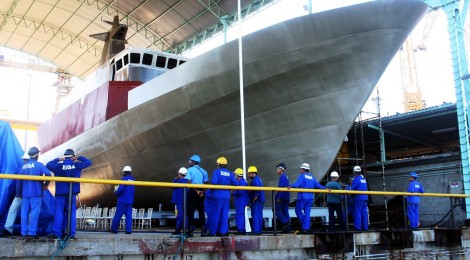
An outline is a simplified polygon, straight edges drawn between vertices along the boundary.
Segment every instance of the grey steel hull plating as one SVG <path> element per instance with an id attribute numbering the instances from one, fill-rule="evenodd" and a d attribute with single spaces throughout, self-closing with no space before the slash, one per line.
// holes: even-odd
<path id="1" fill-rule="evenodd" d="M 280 162 L 286 162 L 288 175 L 291 181 L 295 181 L 300 163 L 309 162 L 317 179 L 322 178 L 329 169 L 348 131 L 386 67 L 410 32 L 426 11 L 426 5 L 419 1 L 409 0 L 372 2 L 301 17 L 278 24 L 243 38 L 245 97 L 246 147 L 247 164 L 257 166 L 265 186 L 277 186 L 278 177 L 275 171 L 275 165 Z M 136 180 L 166 182 L 171 182 L 179 167 L 187 165 L 188 158 L 193 154 L 199 154 L 202 158 L 202 167 L 210 173 L 215 169 L 217 156 L 226 156 L 231 170 L 242 166 L 238 69 L 238 44 L 236 40 L 213 50 L 145 84 L 142 89 L 154 89 L 141 92 L 143 96 L 159 95 L 78 136 L 43 155 L 40 159 L 46 161 L 60 156 L 65 148 L 75 148 L 78 154 L 89 157 L 93 162 L 93 166 L 83 172 L 83 178 L 120 179 L 122 166 L 131 164 Z M 134 207 L 154 207 L 162 202 L 170 210 L 171 189 L 138 187 Z M 116 199 L 113 195 L 113 187 L 104 185 L 82 184 L 81 201 L 87 204 L 113 205 Z M 140 96 L 137 91 L 130 94 L 130 99 Z"/>

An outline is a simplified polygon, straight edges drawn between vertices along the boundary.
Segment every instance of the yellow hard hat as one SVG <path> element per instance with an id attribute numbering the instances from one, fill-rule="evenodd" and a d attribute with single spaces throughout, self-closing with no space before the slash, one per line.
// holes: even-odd
<path id="1" fill-rule="evenodd" d="M 248 169 L 248 173 L 253 173 L 251 172 L 256 173 L 257 173 L 257 169 L 256 166 L 250 166 Z"/>
<path id="2" fill-rule="evenodd" d="M 237 168 L 234 173 L 238 176 L 243 176 L 243 170 L 241 168 Z"/>
<path id="3" fill-rule="evenodd" d="M 222 165 L 227 165 L 227 159 L 224 157 L 219 157 L 217 160 L 217 164 Z"/>

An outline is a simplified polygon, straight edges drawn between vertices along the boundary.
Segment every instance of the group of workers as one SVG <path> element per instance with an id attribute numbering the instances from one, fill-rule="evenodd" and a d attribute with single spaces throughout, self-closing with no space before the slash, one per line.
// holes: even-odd
<path id="1" fill-rule="evenodd" d="M 252 235 L 260 235 L 263 227 L 263 209 L 265 198 L 263 190 L 223 189 L 204 189 L 199 187 L 189 189 L 187 195 L 187 236 L 191 237 L 195 229 L 194 216 L 197 207 L 201 222 L 201 236 L 228 236 L 228 216 L 230 201 L 230 196 L 234 196 L 235 212 L 235 219 L 237 230 L 234 235 L 246 235 L 245 211 L 247 206 L 251 207 L 252 225 Z M 278 191 L 275 196 L 276 217 L 281 224 L 281 233 L 291 233 L 289 210 L 291 188 L 314 189 L 343 190 L 342 186 L 339 182 L 339 174 L 334 170 L 330 175 L 330 181 L 324 186 L 317 182 L 315 178 L 310 172 L 310 165 L 304 162 L 300 167 L 300 173 L 295 183 L 290 184 L 286 171 L 287 167 L 285 163 L 278 163 L 275 170 L 279 176 L 278 187 L 287 189 L 284 191 Z M 328 192 L 326 196 L 326 202 L 329 212 L 329 231 L 346 230 L 344 218 L 348 215 L 352 216 L 354 223 L 354 231 L 367 231 L 369 227 L 368 222 L 368 194 L 354 194 L 346 195 Z M 227 168 L 228 162 L 225 157 L 219 157 L 216 162 L 219 167 L 214 170 L 210 182 L 207 172 L 200 166 L 201 158 L 197 155 L 193 155 L 189 160 L 189 168 L 181 167 L 173 182 L 182 183 L 223 185 L 228 186 L 247 186 L 248 184 L 244 177 L 243 169 L 238 168 L 233 172 Z M 301 229 L 298 234 L 310 233 L 310 211 L 313 204 L 314 192 L 298 192 L 295 208 L 296 215 L 301 224 Z M 172 201 L 176 206 L 177 214 L 175 231 L 171 234 L 180 235 L 184 226 L 184 188 L 174 188 Z M 354 175 L 350 177 L 350 184 L 346 186 L 346 190 L 367 191 L 368 187 L 360 166 L 356 166 L 352 169 Z M 408 203 L 407 212 L 410 223 L 410 228 L 417 229 L 419 221 L 419 196 L 408 196 Z M 249 186 L 262 187 L 263 183 L 259 176 L 256 166 L 249 166 L 247 174 L 251 181 Z M 417 174 L 413 171 L 410 175 L 410 184 L 408 192 L 423 194 L 424 190 L 417 180 Z M 343 200 L 347 200 L 347 214 L 343 214 Z"/>
<path id="2" fill-rule="evenodd" d="M 1 233 L 3 235 L 9 235 L 13 234 L 13 227 L 17 214 L 20 209 L 21 223 L 21 236 L 28 238 L 38 238 L 38 223 L 43 201 L 43 191 L 48 189 L 49 182 L 37 180 L 18 180 L 13 183 L 15 190 L 15 197 L 10 206 L 4 228 Z M 36 147 L 31 147 L 23 157 L 23 164 L 18 173 L 22 175 L 35 176 L 52 176 L 51 172 L 58 177 L 66 177 L 79 178 L 82 170 L 91 165 L 91 161 L 85 157 L 81 156 L 76 157 L 73 149 L 67 149 L 62 158 L 57 158 L 49 162 L 45 165 L 38 161 L 40 150 Z M 68 234 L 69 238 L 74 239 L 76 231 L 76 196 L 80 191 L 80 183 L 73 183 L 70 189 L 70 182 L 55 182 L 55 189 L 53 231 L 50 237 L 62 238 L 68 221 L 66 218 L 69 208 L 71 208 L 71 227 Z M 70 191 L 72 194 L 71 205 L 69 206 L 69 197 Z"/>
<path id="3" fill-rule="evenodd" d="M 236 235 L 246 235 L 245 211 L 247 206 L 251 207 L 252 225 L 252 235 L 261 235 L 263 227 L 263 208 L 265 200 L 264 190 L 220 189 L 190 188 L 187 193 L 186 221 L 184 217 L 184 187 L 173 188 L 172 204 L 175 203 L 177 213 L 175 235 L 181 234 L 185 220 L 187 228 L 186 235 L 191 238 L 195 229 L 194 214 L 197 208 L 201 225 L 201 236 L 228 236 L 228 215 L 231 195 L 235 198 L 235 218 L 237 229 Z M 0 234 L 13 233 L 12 227 L 18 211 L 21 208 L 21 235 L 30 238 L 37 238 L 38 221 L 42 202 L 43 190 L 47 190 L 49 182 L 34 180 L 17 180 L 15 197 L 10 207 L 5 227 Z M 286 191 L 278 191 L 275 196 L 276 217 L 281 224 L 281 233 L 291 233 L 289 210 L 291 188 L 312 189 L 343 190 L 342 185 L 338 182 L 339 174 L 334 170 L 330 175 L 330 181 L 323 187 L 310 172 L 310 165 L 304 162 L 300 167 L 300 173 L 295 183 L 290 184 L 285 163 L 278 163 L 275 170 L 279 176 L 278 188 L 286 188 Z M 54 159 L 45 165 L 38 161 L 40 150 L 32 146 L 23 158 L 24 162 L 19 174 L 34 176 L 51 176 L 51 172 L 58 177 L 80 178 L 82 170 L 93 164 L 88 158 L 81 156 L 76 157 L 72 149 L 65 150 L 64 157 Z M 173 182 L 180 183 L 224 185 L 225 186 L 247 186 L 243 169 L 238 168 L 233 172 L 227 168 L 228 162 L 225 157 L 218 158 L 216 162 L 218 167 L 213 171 L 210 183 L 207 171 L 200 166 L 201 160 L 200 156 L 194 155 L 189 158 L 189 168 L 181 167 Z M 368 231 L 368 194 L 345 195 L 327 192 L 326 201 L 329 212 L 329 230 L 335 231 L 337 223 L 340 231 L 346 229 L 343 212 L 343 199 L 347 201 L 347 211 L 354 221 L 354 231 Z M 70 216 L 70 229 L 67 237 L 74 239 L 76 231 L 76 197 L 80 190 L 80 183 L 74 182 L 70 186 L 70 182 L 55 182 L 54 220 L 51 238 L 64 238 L 68 221 L 65 217 Z M 124 214 L 126 218 L 125 233 L 132 234 L 132 208 L 135 190 L 134 185 L 117 185 L 114 192 L 118 196 L 116 211 L 109 232 L 118 233 L 119 222 Z M 314 192 L 298 192 L 295 208 L 296 215 L 301 224 L 300 234 L 310 233 L 310 213 L 314 198 Z M 419 196 L 407 196 L 407 215 L 412 229 L 419 227 Z M 360 166 L 355 166 L 346 190 L 367 191 L 368 187 Z M 264 187 L 260 177 L 256 166 L 249 166 L 247 173 L 251 180 L 249 186 Z M 410 182 L 408 192 L 415 193 L 423 193 L 424 189 L 417 179 L 417 173 L 411 172 L 409 178 Z M 123 181 L 134 181 L 131 166 L 124 166 L 123 171 Z M 69 204 L 70 191 L 72 196 Z"/>

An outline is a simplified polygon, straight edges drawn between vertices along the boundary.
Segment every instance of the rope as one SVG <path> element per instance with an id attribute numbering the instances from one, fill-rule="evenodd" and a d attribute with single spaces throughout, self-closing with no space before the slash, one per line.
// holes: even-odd
<path id="1" fill-rule="evenodd" d="M 63 239 L 59 238 L 57 238 L 57 239 L 59 243 L 58 248 L 50 258 L 50 260 L 52 260 L 67 246 L 70 241 L 70 237 L 68 236 Z"/>
<path id="2" fill-rule="evenodd" d="M 179 234 L 181 235 L 175 235 L 170 237 L 176 238 L 180 238 L 180 243 L 178 247 L 178 249 L 173 258 L 173 260 L 174 260 L 178 259 L 178 255 L 179 253 L 182 257 L 184 245 L 184 240 L 185 242 L 186 236 L 183 234 Z"/>

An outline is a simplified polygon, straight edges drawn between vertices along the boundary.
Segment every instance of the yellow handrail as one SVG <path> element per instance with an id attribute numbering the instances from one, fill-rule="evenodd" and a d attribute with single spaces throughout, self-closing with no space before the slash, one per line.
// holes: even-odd
<path id="1" fill-rule="evenodd" d="M 132 182 L 120 180 L 109 180 L 89 178 L 52 177 L 46 176 L 34 176 L 15 174 L 0 174 L 0 179 L 32 180 L 43 181 L 56 181 L 65 182 L 88 183 L 100 184 L 121 185 L 148 186 L 146 187 L 166 187 L 170 188 L 175 187 L 183 187 L 205 189 L 219 189 L 242 190 L 252 190 L 275 191 L 304 192 L 326 193 L 341 194 L 360 194 L 398 196 L 396 195 L 409 196 L 443 197 L 466 198 L 470 198 L 470 195 L 460 194 L 432 193 L 419 193 L 397 192 L 373 191 L 363 191 L 341 190 L 311 189 L 290 188 L 292 189 L 273 187 L 265 187 L 243 186 L 229 186 L 205 184 L 190 184 L 166 182 L 133 181 Z"/>

